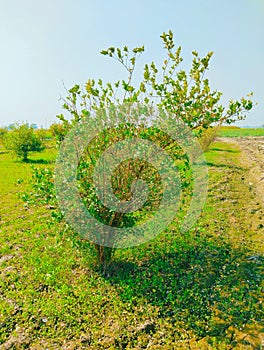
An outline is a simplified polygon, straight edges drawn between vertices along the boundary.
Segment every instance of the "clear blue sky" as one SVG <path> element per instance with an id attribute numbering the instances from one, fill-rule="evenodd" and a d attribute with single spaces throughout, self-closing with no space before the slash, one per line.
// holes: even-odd
<path id="1" fill-rule="evenodd" d="M 125 76 L 125 71 L 115 62 L 99 54 L 100 50 L 112 46 L 127 46 L 132 47 L 145 44 L 146 52 L 140 59 L 142 63 L 153 61 L 161 62 L 164 54 L 159 36 L 164 31 L 171 29 L 174 33 L 177 44 L 183 46 L 184 68 L 188 68 L 191 61 L 191 50 L 197 50 L 202 56 L 209 51 L 214 51 L 208 76 L 212 87 L 224 92 L 223 103 L 232 98 L 240 98 L 253 90 L 255 99 L 259 104 L 240 125 L 264 125 L 264 0 L 184 0 L 135 0 L 131 1 L 117 0 L 108 1 L 72 0 L 48 0 L 44 1 L 22 0 L 0 0 L 0 7 L 0 125 L 5 125 L 17 121 L 25 121 L 45 126 L 56 120 L 56 115 L 62 112 L 59 96 L 65 96 L 64 83 L 68 89 L 76 83 L 85 83 L 88 78 L 101 78 L 105 81 L 114 81 Z"/>

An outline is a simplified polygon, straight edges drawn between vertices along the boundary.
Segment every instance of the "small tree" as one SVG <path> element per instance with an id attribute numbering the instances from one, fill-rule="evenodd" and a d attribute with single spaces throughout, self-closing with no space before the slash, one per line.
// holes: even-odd
<path id="1" fill-rule="evenodd" d="M 253 105 L 251 99 L 242 98 L 238 101 L 231 100 L 226 109 L 220 102 L 222 93 L 216 90 L 211 90 L 208 80 L 205 76 L 213 53 L 209 52 L 205 57 L 200 57 L 196 51 L 192 52 L 193 57 L 189 73 L 179 68 L 183 59 L 181 55 L 181 47 L 175 48 L 173 33 L 170 31 L 161 35 L 162 42 L 165 50 L 165 58 L 160 68 L 153 62 L 144 66 L 141 83 L 133 85 L 133 77 L 138 57 L 145 51 L 144 46 L 135 48 L 130 51 L 127 46 L 120 48 L 110 47 L 106 50 L 101 51 L 101 54 L 116 60 L 124 67 L 127 77 L 123 80 L 112 83 L 104 83 L 100 78 L 97 82 L 90 78 L 84 86 L 76 85 L 69 90 L 63 106 L 71 115 L 70 120 L 62 115 L 57 116 L 63 123 L 64 128 L 68 130 L 83 119 L 90 117 L 92 113 L 97 112 L 102 108 L 108 108 L 114 106 L 121 106 L 125 103 L 140 103 L 150 106 L 162 107 L 173 115 L 176 121 L 182 121 L 199 137 L 209 128 L 216 125 L 229 124 L 237 120 L 244 119 L 246 112 L 252 109 Z M 80 169 L 84 169 L 83 181 L 84 185 L 82 194 L 88 208 L 104 222 L 105 221 L 116 226 L 120 227 L 123 222 L 133 225 L 134 218 L 116 213 L 108 212 L 97 204 L 89 181 L 91 177 L 87 169 L 91 170 L 96 161 L 97 155 L 111 143 L 122 139 L 122 134 L 128 135 L 125 125 L 124 129 L 108 130 L 108 135 L 99 135 L 99 146 L 88 145 L 85 157 L 80 160 Z M 121 193 L 123 189 L 129 188 L 131 181 L 128 171 L 136 178 L 149 177 L 150 173 L 145 171 L 145 166 L 141 167 L 135 162 L 129 162 L 119 169 L 125 172 L 123 178 L 127 179 L 126 185 L 120 180 L 121 176 L 116 176 L 116 182 L 114 188 L 116 194 Z M 138 136 L 142 131 L 146 138 L 153 139 L 165 147 L 172 149 L 178 158 L 183 157 L 174 141 L 161 133 L 151 129 L 147 130 L 133 130 Z M 99 244 L 95 244 L 100 262 L 104 267 L 111 259 L 112 249 Z M 211 136 L 204 147 L 205 149 L 213 138 Z M 128 197 L 123 193 L 123 199 L 129 199 L 129 192 Z M 156 200 L 151 201 L 151 208 Z"/>
<path id="2" fill-rule="evenodd" d="M 40 152 L 45 148 L 41 140 L 35 133 L 33 127 L 26 124 L 16 124 L 13 129 L 6 134 L 4 138 L 4 144 L 7 149 L 13 151 L 15 155 L 19 158 L 21 158 L 24 162 L 28 161 L 28 156 L 29 152 Z"/>

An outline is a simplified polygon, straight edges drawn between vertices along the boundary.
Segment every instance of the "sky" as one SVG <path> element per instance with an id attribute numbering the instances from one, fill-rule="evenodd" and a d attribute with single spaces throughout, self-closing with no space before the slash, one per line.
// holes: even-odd
<path id="1" fill-rule="evenodd" d="M 121 47 L 126 45 L 130 48 L 145 45 L 145 52 L 140 58 L 136 79 L 141 78 L 143 64 L 153 61 L 160 63 L 166 58 L 160 37 L 162 33 L 171 29 L 174 34 L 176 46 L 181 45 L 183 52 L 183 69 L 189 69 L 191 62 L 191 51 L 196 50 L 201 56 L 210 51 L 215 51 L 207 74 L 212 88 L 223 92 L 222 102 L 225 106 L 230 99 L 238 99 L 250 92 L 254 92 L 253 100 L 259 104 L 248 114 L 247 119 L 236 124 L 240 126 L 250 125 L 255 126 L 264 125 L 264 0 L 184 0 L 135 0 L 131 1 L 119 0 L 106 1 L 74 0 L 48 0 L 44 1 L 22 0 L 0 0 L 0 127 L 15 122 L 35 123 L 40 127 L 47 127 L 57 120 L 56 115 L 63 113 L 61 97 L 67 96 L 65 88 L 70 88 L 76 83 L 83 84 L 90 78 L 113 82 L 117 80 L 126 78 L 126 72 L 118 63 L 105 56 L 100 55 L 100 51 L 110 46 Z"/>

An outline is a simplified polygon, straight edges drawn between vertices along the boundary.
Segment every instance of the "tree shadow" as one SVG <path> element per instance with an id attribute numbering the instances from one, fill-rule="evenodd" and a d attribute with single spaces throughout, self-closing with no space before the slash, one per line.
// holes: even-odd
<path id="1" fill-rule="evenodd" d="M 177 249 L 168 253 L 156 252 L 152 257 L 144 258 L 139 261 L 127 262 L 117 260 L 112 263 L 106 272 L 102 273 L 103 277 L 115 286 L 120 296 L 123 301 L 146 299 L 146 302 L 159 307 L 159 318 L 170 319 L 171 324 L 183 323 L 187 329 L 195 333 L 198 339 L 208 336 L 213 337 L 227 337 L 226 331 L 234 327 L 238 329 L 244 325 L 256 321 L 260 323 L 261 313 L 260 293 L 261 279 L 261 265 L 263 268 L 263 257 L 250 258 L 250 253 L 242 249 L 233 248 L 230 244 L 220 240 L 216 242 L 210 242 L 203 240 L 196 244 L 191 244 L 183 249 Z"/>
<path id="2" fill-rule="evenodd" d="M 37 159 L 36 159 L 28 159 L 25 161 L 23 161 L 23 163 L 30 164 L 50 164 L 54 163 L 54 160 Z"/>
<path id="3" fill-rule="evenodd" d="M 227 168 L 243 171 L 246 169 L 240 166 L 236 166 L 227 164 L 219 164 L 211 162 L 208 162 L 207 160 L 207 166 L 215 167 L 220 168 Z"/>
<path id="4" fill-rule="evenodd" d="M 209 149 L 211 150 L 209 151 L 217 151 L 221 152 L 236 153 L 240 153 L 240 151 L 238 150 L 226 149 L 217 147 L 213 147 Z"/>

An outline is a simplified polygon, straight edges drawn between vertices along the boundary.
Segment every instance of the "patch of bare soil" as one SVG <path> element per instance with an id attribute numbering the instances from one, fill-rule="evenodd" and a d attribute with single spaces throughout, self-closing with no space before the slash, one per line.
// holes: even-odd
<path id="1" fill-rule="evenodd" d="M 219 140 L 228 143 L 233 143 L 238 144 L 242 152 L 241 153 L 241 160 L 243 164 L 247 166 L 250 170 L 250 178 L 254 187 L 259 198 L 262 202 L 264 208 L 264 137 L 261 136 L 257 137 L 245 137 L 223 138 L 219 138 Z"/>

